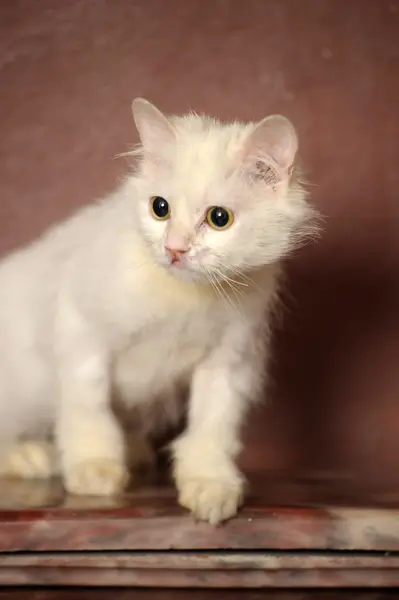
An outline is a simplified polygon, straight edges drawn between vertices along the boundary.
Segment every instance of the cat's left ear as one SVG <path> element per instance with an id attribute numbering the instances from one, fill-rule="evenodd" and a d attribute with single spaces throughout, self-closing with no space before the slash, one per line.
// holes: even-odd
<path id="1" fill-rule="evenodd" d="M 132 104 L 132 108 L 133 118 L 141 139 L 144 150 L 152 154 L 158 154 L 161 148 L 166 145 L 174 143 L 175 139 L 175 133 L 172 125 L 167 118 L 161 111 L 148 101 L 142 98 L 136 98 Z"/>
<path id="2" fill-rule="evenodd" d="M 264 169 L 272 168 L 280 179 L 286 179 L 290 176 L 298 148 L 298 140 L 295 129 L 292 124 L 287 118 L 280 115 L 272 115 L 264 119 L 257 124 L 245 141 L 244 148 L 244 160 L 248 161 L 261 173 Z"/>

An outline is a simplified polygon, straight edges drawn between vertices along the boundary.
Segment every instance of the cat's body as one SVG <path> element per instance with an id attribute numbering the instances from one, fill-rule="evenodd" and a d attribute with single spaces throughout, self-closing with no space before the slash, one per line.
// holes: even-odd
<path id="1" fill-rule="evenodd" d="M 256 126 L 223 125 L 194 116 L 170 122 L 147 102 L 136 102 L 135 117 L 144 147 L 140 169 L 113 194 L 52 229 L 34 244 L 7 257 L 0 265 L 0 472 L 27 477 L 47 476 L 61 469 L 68 490 L 75 493 L 110 494 L 120 491 L 127 479 L 125 449 L 121 431 L 111 409 L 112 395 L 136 412 L 137 440 L 163 422 L 178 419 L 180 389 L 189 388 L 188 429 L 174 445 L 175 475 L 180 501 L 199 517 L 215 523 L 234 514 L 242 497 L 242 478 L 233 461 L 240 448 L 239 431 L 248 404 L 259 395 L 268 345 L 268 316 L 277 292 L 280 261 L 307 229 L 312 213 L 299 186 L 288 179 L 296 148 L 286 123 L 280 122 L 282 140 L 289 155 L 287 165 L 273 153 L 268 164 L 280 175 L 273 181 L 275 198 L 256 200 L 252 223 L 240 202 L 250 186 L 259 194 L 268 184 L 259 175 L 260 145 L 255 144 L 256 163 L 236 163 L 240 150 L 255 133 Z M 214 231 L 201 214 L 209 206 L 224 206 L 230 198 L 235 223 Z M 151 214 L 155 193 L 167 199 L 172 208 L 165 218 Z M 268 124 L 267 143 L 281 143 Z M 39 442 L 54 434 L 55 447 Z M 231 231 L 241 227 L 241 239 L 231 239 Z M 277 211 L 271 208 L 271 202 L 281 202 Z M 255 246 L 243 253 L 243 244 Z M 270 228 L 262 237 L 265 224 Z"/>
<path id="2" fill-rule="evenodd" d="M 0 265 L 0 286 L 1 292 L 0 330 L 7 341 L 7 347 L 0 361 L 1 400 L 0 405 L 0 439 L 40 431 L 48 431 L 54 424 L 57 401 L 57 342 L 53 334 L 64 317 L 60 309 L 60 290 L 67 291 L 103 338 L 109 351 L 113 389 L 128 406 L 139 407 L 165 395 L 165 391 L 188 384 L 193 368 L 219 340 L 227 325 L 245 311 L 246 303 L 258 304 L 259 313 L 265 313 L 264 301 L 260 302 L 257 290 L 252 290 L 252 296 L 241 296 L 239 305 L 229 304 L 223 296 L 219 297 L 210 286 L 203 289 L 173 279 L 166 271 L 160 271 L 151 263 L 139 238 L 134 239 L 134 222 L 128 220 L 130 198 L 127 185 L 115 198 L 81 211 L 69 221 L 53 229 L 32 245 L 9 256 Z M 273 266 L 257 276 L 257 282 L 266 292 L 274 293 L 277 268 Z M 92 268 L 83 276 L 81 268 L 85 260 L 98 265 L 100 275 Z M 120 273 L 116 267 L 126 258 L 124 247 L 130 245 L 133 249 Z M 125 207 L 120 211 L 113 211 L 116 203 Z M 109 239 L 104 245 L 104 231 L 108 231 Z M 79 235 L 83 237 L 81 244 L 76 245 Z M 96 235 L 101 237 L 97 250 Z M 118 222 L 118 215 L 123 215 L 123 220 Z M 120 303 L 115 311 L 115 299 Z M 26 419 L 25 427 L 19 417 Z"/>

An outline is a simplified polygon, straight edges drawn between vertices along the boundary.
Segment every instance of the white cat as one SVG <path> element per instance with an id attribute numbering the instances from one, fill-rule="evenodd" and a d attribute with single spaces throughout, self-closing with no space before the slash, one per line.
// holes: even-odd
<path id="1" fill-rule="evenodd" d="M 240 448 L 240 430 L 248 405 L 259 396 L 265 367 L 271 306 L 276 294 L 281 259 L 312 231 L 314 212 L 307 203 L 293 166 L 298 143 L 294 128 L 286 118 L 273 115 L 256 124 L 225 123 L 192 114 L 168 119 L 148 101 L 135 99 L 132 112 L 141 140 L 136 169 L 116 191 L 97 204 L 84 208 L 26 248 L 9 255 L 0 264 L 0 473 L 27 478 L 46 477 L 61 471 L 67 491 L 77 494 L 110 495 L 118 492 L 128 483 L 127 454 L 122 432 L 111 407 L 111 391 L 136 413 L 136 443 L 128 453 L 146 453 L 145 437 L 163 416 L 171 420 L 179 412 L 178 393 L 182 385 L 189 388 L 187 429 L 173 444 L 174 474 L 180 502 L 199 518 L 215 524 L 234 515 L 243 499 L 243 479 L 234 462 Z"/>

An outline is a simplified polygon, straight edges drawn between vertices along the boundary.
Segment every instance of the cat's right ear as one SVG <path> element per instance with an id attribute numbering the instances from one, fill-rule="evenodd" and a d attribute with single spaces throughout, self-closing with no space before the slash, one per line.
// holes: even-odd
<path id="1" fill-rule="evenodd" d="M 273 115 L 265 118 L 256 125 L 250 133 L 243 148 L 243 156 L 249 170 L 258 179 L 263 179 L 268 183 L 272 185 L 279 182 L 283 183 L 290 178 L 298 147 L 298 141 L 295 129 L 291 123 L 287 118 L 280 115 Z"/>
<path id="2" fill-rule="evenodd" d="M 172 125 L 163 113 L 152 104 L 143 98 L 136 98 L 132 104 L 132 111 L 135 124 L 139 133 L 142 145 L 145 151 L 151 154 L 158 154 L 163 146 L 167 146 L 175 142 L 175 133 Z"/>

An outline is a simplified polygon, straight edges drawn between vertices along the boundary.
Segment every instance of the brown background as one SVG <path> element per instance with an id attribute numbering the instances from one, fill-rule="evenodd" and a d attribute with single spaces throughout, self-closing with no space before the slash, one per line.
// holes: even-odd
<path id="1" fill-rule="evenodd" d="M 113 158 L 136 140 L 129 107 L 133 96 L 144 95 L 166 112 L 205 111 L 223 118 L 257 119 L 276 110 L 290 117 L 298 128 L 314 201 L 326 217 L 324 239 L 302 251 L 289 263 L 289 287 L 285 300 L 287 309 L 275 341 L 273 402 L 252 418 L 244 461 L 247 468 L 308 469 L 334 470 L 360 479 L 399 483 L 399 6 L 397 0 L 3 0 L 0 4 L 0 251 L 5 252 L 37 235 L 44 227 L 111 188 L 126 169 L 125 161 Z"/>

